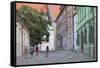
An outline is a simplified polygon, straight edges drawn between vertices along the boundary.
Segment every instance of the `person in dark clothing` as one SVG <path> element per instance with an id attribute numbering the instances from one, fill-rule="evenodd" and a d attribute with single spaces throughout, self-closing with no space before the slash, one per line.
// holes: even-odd
<path id="1" fill-rule="evenodd" d="M 33 55 L 35 51 L 35 50 L 33 46 Z"/>
<path id="2" fill-rule="evenodd" d="M 47 46 L 46 49 L 46 54 L 48 58 L 49 49 L 49 46 Z"/>
<path id="3" fill-rule="evenodd" d="M 38 50 L 39 52 L 38 46 L 36 46 L 36 54 L 38 57 Z"/>
<path id="4" fill-rule="evenodd" d="M 29 48 L 29 52 L 32 58 L 33 55 L 33 48 L 31 47 Z"/>

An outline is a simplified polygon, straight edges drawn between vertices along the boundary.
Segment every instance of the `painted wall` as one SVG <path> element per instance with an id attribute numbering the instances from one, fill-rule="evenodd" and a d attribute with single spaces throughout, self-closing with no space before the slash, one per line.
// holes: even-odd
<path id="1" fill-rule="evenodd" d="M 23 27 L 23 29 L 22 29 L 22 25 L 21 22 L 16 22 L 16 44 L 17 46 L 16 47 L 17 56 L 21 56 L 22 55 L 22 50 L 24 50 L 25 45 L 28 49 L 30 45 L 30 42 L 29 39 L 31 38 L 29 37 L 29 32 L 27 30 L 25 26 Z M 22 40 L 23 40 L 23 43 L 22 43 Z M 23 44 L 23 47 L 22 47 L 22 44 Z M 22 39 L 22 38 L 24 38 Z M 24 27 L 25 27 L 25 28 Z M 22 32 L 23 31 L 23 32 Z M 23 35 L 22 34 L 23 34 Z M 23 36 L 23 37 L 22 37 Z M 23 48 L 23 49 L 22 49 Z"/>
<path id="2" fill-rule="evenodd" d="M 62 6 L 62 9 L 59 16 L 56 21 L 56 37 L 57 35 L 56 39 L 57 37 L 56 41 L 57 45 L 56 43 L 57 49 L 71 50 L 73 49 L 73 21 L 72 17 L 73 15 L 72 10 L 73 12 L 72 6 Z"/>
<path id="3" fill-rule="evenodd" d="M 89 7 L 77 7 L 78 23 L 77 24 L 77 32 L 79 35 L 79 40 L 81 40 L 77 42 L 79 42 L 78 48 L 79 46 L 79 50 L 82 50 L 80 51 L 87 55 L 91 57 L 94 57 L 95 52 L 96 53 L 94 49 L 95 47 L 96 49 L 96 45 L 90 42 L 91 39 L 89 38 L 93 37 L 92 35 L 91 37 L 89 36 L 92 34 L 96 35 L 94 34 L 97 32 L 95 32 L 96 31 L 94 26 L 96 23 L 95 22 L 95 18 L 94 20 L 95 16 L 94 17 L 95 12 L 92 10 L 95 8 L 91 7 L 93 8 Z M 94 32 L 90 33 L 92 32 L 89 30 L 93 30 L 95 31 Z M 85 41 L 84 43 L 84 38 L 86 38 Z M 97 42 L 94 40 L 93 38 L 94 42 Z M 83 39 L 82 37 L 83 35 Z M 96 37 L 94 36 L 94 37 L 94 38 Z M 92 26 L 92 29 L 91 28 Z"/>
<path id="4" fill-rule="evenodd" d="M 76 27 L 77 27 L 77 22 L 78 22 L 77 14 L 75 13 L 73 17 L 74 18 L 74 22 L 73 23 L 74 23 L 74 49 L 76 51 L 78 50 L 77 41 L 76 41 L 77 40 L 77 30 L 76 30 Z M 76 11 L 75 11 L 76 12 Z"/>

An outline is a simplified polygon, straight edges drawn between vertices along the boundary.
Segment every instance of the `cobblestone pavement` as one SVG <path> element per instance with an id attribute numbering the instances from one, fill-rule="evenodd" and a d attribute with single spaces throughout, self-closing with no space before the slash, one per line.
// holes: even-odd
<path id="1" fill-rule="evenodd" d="M 39 52 L 39 54 L 37 57 L 35 52 L 33 55 L 33 57 L 30 57 L 29 54 L 27 58 L 21 57 L 17 57 L 17 65 L 23 65 L 36 64 L 42 64 L 51 63 L 55 63 L 68 62 L 74 62 L 83 61 L 87 61 L 96 60 L 94 59 L 93 59 L 81 53 L 71 51 L 66 51 L 62 50 L 58 51 L 50 51 L 48 57 L 47 57 L 45 52 Z"/>

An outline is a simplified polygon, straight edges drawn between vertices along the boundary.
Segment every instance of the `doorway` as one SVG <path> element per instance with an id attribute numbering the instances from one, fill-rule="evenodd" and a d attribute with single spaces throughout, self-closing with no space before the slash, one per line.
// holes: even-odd
<path id="1" fill-rule="evenodd" d="M 83 54 L 84 49 L 83 51 L 84 48 L 83 41 L 83 31 L 81 31 L 81 51 Z"/>

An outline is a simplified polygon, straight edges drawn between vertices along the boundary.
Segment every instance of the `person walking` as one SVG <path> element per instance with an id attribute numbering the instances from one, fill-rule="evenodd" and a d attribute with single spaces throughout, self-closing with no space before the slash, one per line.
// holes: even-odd
<path id="1" fill-rule="evenodd" d="M 33 48 L 31 46 L 29 49 L 30 56 L 32 57 L 33 55 Z"/>
<path id="2" fill-rule="evenodd" d="M 35 50 L 33 46 L 33 55 L 35 51 Z"/>
<path id="3" fill-rule="evenodd" d="M 46 49 L 46 54 L 48 58 L 49 49 L 49 46 L 47 46 Z"/>
<path id="4" fill-rule="evenodd" d="M 38 57 L 38 50 L 39 52 L 38 46 L 36 46 L 36 54 Z"/>
<path id="5" fill-rule="evenodd" d="M 28 51 L 26 45 L 24 48 L 24 55 L 26 59 L 27 57 Z"/>

